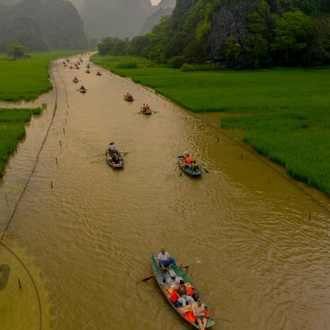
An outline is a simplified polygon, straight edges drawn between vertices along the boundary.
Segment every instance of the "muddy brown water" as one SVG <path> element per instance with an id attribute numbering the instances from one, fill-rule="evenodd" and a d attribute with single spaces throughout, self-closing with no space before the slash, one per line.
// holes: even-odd
<path id="1" fill-rule="evenodd" d="M 148 255 L 163 246 L 182 264 L 192 264 L 187 272 L 207 301 L 216 323 L 214 329 L 250 330 L 301 329 L 319 330 L 330 329 L 330 276 L 329 234 L 330 200 L 319 193 L 287 178 L 281 169 L 261 158 L 217 128 L 217 115 L 195 116 L 146 89 L 91 64 L 90 74 L 85 73 L 88 55 L 84 55 L 80 70 L 64 68 L 61 59 L 55 61 L 51 69 L 55 90 L 38 100 L 34 104 L 46 102 L 48 106 L 42 115 L 33 119 L 27 128 L 27 136 L 11 159 L 0 187 L 0 232 L 7 231 L 0 244 L 0 264 L 10 265 L 10 273 L 5 286 L 0 293 L 0 315 L 1 329 L 128 329 L 191 329 L 175 312 L 162 295 L 154 279 L 144 282 L 140 280 L 152 274 Z M 187 149 L 209 172 L 196 179 L 181 174 L 175 159 Z M 123 154 L 126 164 L 124 170 L 114 171 L 105 161 L 104 151 L 111 140 Z M 141 103 L 149 103 L 156 112 L 151 116 L 138 115 Z M 125 102 L 122 95 L 128 91 L 134 95 L 135 102 Z M 86 94 L 78 93 L 77 88 L 82 84 L 88 89 Z M 71 83 L 75 74 L 80 84 Z M 71 56 L 71 64 L 79 59 Z M 99 69 L 103 76 L 95 75 Z M 53 119 L 55 101 L 57 108 Z"/>

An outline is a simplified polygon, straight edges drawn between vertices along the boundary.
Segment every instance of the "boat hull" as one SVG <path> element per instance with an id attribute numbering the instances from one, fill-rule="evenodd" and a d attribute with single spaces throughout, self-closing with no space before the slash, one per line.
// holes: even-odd
<path id="1" fill-rule="evenodd" d="M 112 161 L 113 153 L 111 153 L 107 148 L 106 153 L 106 160 L 109 165 L 113 168 L 115 169 L 119 169 L 124 168 L 124 162 L 123 158 L 119 152 L 117 150 L 117 153 L 121 162 L 120 164 L 116 164 L 113 162 Z"/>
<path id="2" fill-rule="evenodd" d="M 182 318 L 196 328 L 199 329 L 198 323 L 189 321 L 185 316 L 185 311 L 189 309 L 192 305 L 187 305 L 188 307 L 184 308 L 179 306 L 177 307 L 172 303 L 170 299 L 170 294 L 167 292 L 176 285 L 182 279 L 188 285 L 193 288 L 195 293 L 202 299 L 205 306 L 208 310 L 206 301 L 202 296 L 188 276 L 182 269 L 175 265 L 170 265 L 170 271 L 161 271 L 158 264 L 157 259 L 156 261 L 157 256 L 152 253 L 150 255 L 150 259 L 153 271 L 158 284 L 161 290 L 168 301 L 171 305 Z M 208 318 L 208 322 L 206 328 L 209 328 L 215 325 L 212 314 L 210 313 Z M 173 278 L 174 273 L 177 275 Z"/>
<path id="3" fill-rule="evenodd" d="M 189 168 L 183 165 L 181 164 L 183 164 L 182 160 L 183 156 L 178 156 L 178 160 L 177 162 L 182 171 L 191 176 L 198 176 L 202 175 L 202 169 L 198 164 L 197 168 L 193 171 Z"/>

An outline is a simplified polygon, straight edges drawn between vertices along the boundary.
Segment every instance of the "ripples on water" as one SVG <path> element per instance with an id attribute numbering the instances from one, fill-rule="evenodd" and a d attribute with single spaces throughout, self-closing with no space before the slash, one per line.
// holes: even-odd
<path id="1" fill-rule="evenodd" d="M 19 237 L 18 242 L 35 261 L 47 283 L 53 319 L 51 329 L 189 329 L 167 303 L 153 279 L 143 282 L 135 282 L 152 274 L 148 255 L 164 244 L 175 258 L 184 264 L 202 260 L 189 268 L 189 274 L 208 302 L 216 322 L 215 329 L 312 329 L 329 329 L 329 214 L 314 201 L 263 162 L 214 129 L 204 124 L 198 119 L 139 86 L 104 71 L 100 78 L 92 64 L 91 75 L 63 68 L 60 60 L 55 63 L 54 75 L 58 88 L 58 106 L 55 119 L 33 175 L 9 229 L 10 235 Z M 26 157 L 14 159 L 1 191 L 3 196 L 14 176 L 20 175 L 22 167 L 33 168 L 34 158 L 27 155 L 36 153 L 32 145 L 40 145 L 40 134 L 30 134 L 27 139 Z M 210 172 L 195 180 L 181 174 L 175 159 L 186 149 Z M 110 141 L 115 141 L 116 147 L 125 154 L 125 170 L 116 171 L 109 167 L 103 154 Z M 149 103 L 157 113 L 150 116 L 138 115 L 141 103 Z M 84 96 L 76 91 L 76 84 L 70 83 L 75 73 L 88 90 Z M 131 103 L 123 101 L 122 95 L 128 91 L 132 93 L 136 101 Z M 4 202 L 0 207 L 7 220 L 10 212 Z M 45 125 L 44 115 L 32 125 Z M 309 211 L 314 215 L 308 219 Z"/>

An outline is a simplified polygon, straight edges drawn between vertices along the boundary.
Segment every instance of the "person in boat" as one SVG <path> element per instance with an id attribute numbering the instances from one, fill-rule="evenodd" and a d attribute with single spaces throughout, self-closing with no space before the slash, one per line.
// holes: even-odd
<path id="1" fill-rule="evenodd" d="M 186 160 L 184 159 L 187 158 L 189 155 L 188 151 L 185 151 L 181 160 L 182 161 Z"/>
<path id="2" fill-rule="evenodd" d="M 117 154 L 113 154 L 115 155 L 112 157 L 112 162 L 116 165 L 121 163 L 121 162 Z"/>
<path id="3" fill-rule="evenodd" d="M 73 80 L 76 81 L 78 80 L 76 76 L 75 76 Z"/>
<path id="4" fill-rule="evenodd" d="M 197 160 L 192 160 L 191 166 L 191 170 L 192 172 L 196 172 L 198 169 L 198 165 L 196 161 Z"/>
<path id="5" fill-rule="evenodd" d="M 130 98 L 131 96 L 131 95 L 128 91 L 125 95 L 126 98 Z"/>
<path id="6" fill-rule="evenodd" d="M 205 313 L 206 311 L 204 304 L 201 298 L 199 298 L 197 299 L 197 303 L 192 309 L 194 314 L 196 318 L 196 320 L 199 326 L 200 330 L 204 330 L 206 329 L 207 321 L 208 321 L 207 317 Z"/>
<path id="7" fill-rule="evenodd" d="M 169 266 L 173 264 L 174 265 L 176 265 L 176 261 L 173 257 L 172 259 L 169 254 L 163 246 L 160 250 L 162 250 L 161 251 L 158 256 L 159 262 L 159 266 L 160 266 L 162 270 L 164 270 Z"/>
<path id="8" fill-rule="evenodd" d="M 81 84 L 80 90 L 85 90 L 85 87 L 82 85 Z"/>
<path id="9" fill-rule="evenodd" d="M 145 112 L 147 108 L 146 104 L 143 104 L 143 105 L 141 109 L 144 113 Z"/>
<path id="10" fill-rule="evenodd" d="M 108 149 L 110 153 L 116 154 L 114 153 L 116 153 L 116 149 L 114 143 L 115 142 L 110 142 Z"/>
<path id="11" fill-rule="evenodd" d="M 177 294 L 179 295 L 178 302 L 182 304 L 183 307 L 186 306 L 187 302 L 189 305 L 191 302 L 191 304 L 195 302 L 194 298 L 192 296 L 188 295 L 187 289 L 183 280 L 180 280 L 180 283 L 176 290 Z"/>
<path id="12" fill-rule="evenodd" d="M 184 157 L 182 158 L 183 162 L 182 162 L 181 166 L 184 166 L 190 168 L 192 167 L 192 160 L 189 155 L 188 153 L 185 153 Z"/>

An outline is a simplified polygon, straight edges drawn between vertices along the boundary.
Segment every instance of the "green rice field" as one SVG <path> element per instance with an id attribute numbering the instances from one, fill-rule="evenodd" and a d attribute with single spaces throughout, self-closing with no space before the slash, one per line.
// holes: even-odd
<path id="1" fill-rule="evenodd" d="M 22 100 L 29 101 L 34 100 L 40 96 L 40 94 L 47 92 L 53 88 L 49 78 L 48 66 L 51 61 L 58 57 L 72 54 L 81 53 L 78 51 L 63 50 L 59 51 L 54 51 L 46 53 L 35 53 L 29 54 L 32 58 L 25 59 L 21 59 L 14 61 L 7 61 L 4 54 L 0 55 L 0 70 L 1 74 L 0 85 L 0 100 L 13 102 L 17 102 Z"/>
<path id="2" fill-rule="evenodd" d="M 14 152 L 19 141 L 25 137 L 25 125 L 30 121 L 32 114 L 37 115 L 41 113 L 42 108 L 35 108 L 31 109 L 0 109 L 0 178 L 2 178 L 5 166 L 6 163 L 10 155 Z"/>
<path id="3" fill-rule="evenodd" d="M 261 154 L 282 165 L 293 178 L 318 188 L 330 196 L 330 69 L 306 70 L 279 69 L 256 71 L 221 71 L 199 72 L 183 72 L 177 69 L 152 67 L 148 61 L 131 58 L 126 58 L 94 55 L 92 61 L 115 73 L 152 88 L 158 93 L 163 95 L 185 108 L 195 112 L 220 112 L 224 114 L 221 118 L 221 128 L 226 129 L 240 137 Z M 129 68 L 134 60 L 136 63 L 135 68 Z"/>
<path id="4" fill-rule="evenodd" d="M 47 92 L 53 88 L 49 80 L 48 64 L 57 57 L 81 53 L 81 51 L 62 50 L 45 53 L 29 54 L 31 58 L 12 61 L 6 61 L 6 54 L 0 54 L 0 70 L 1 74 L 0 85 L 0 100 L 6 101 L 17 102 L 22 100 L 29 101 L 36 99 L 43 93 Z M 41 113 L 42 108 L 34 108 L 32 109 L 0 109 L 0 179 L 3 175 L 5 166 L 9 157 L 15 150 L 20 140 L 25 137 L 25 125 L 30 121 L 32 114 L 37 115 Z"/>

